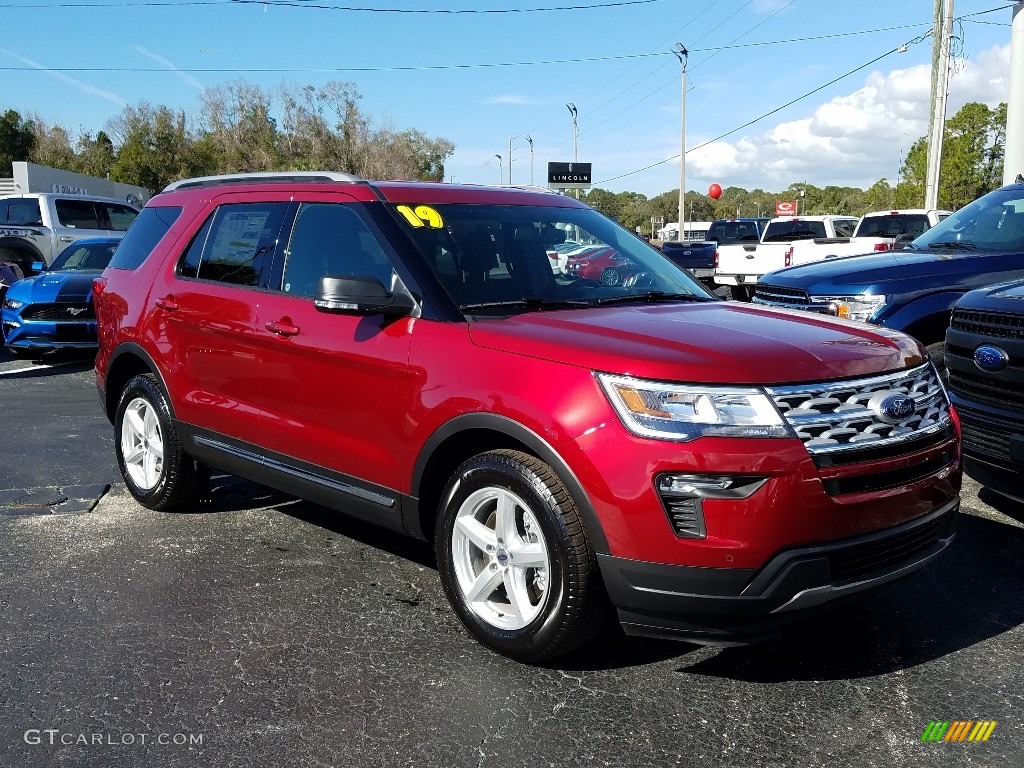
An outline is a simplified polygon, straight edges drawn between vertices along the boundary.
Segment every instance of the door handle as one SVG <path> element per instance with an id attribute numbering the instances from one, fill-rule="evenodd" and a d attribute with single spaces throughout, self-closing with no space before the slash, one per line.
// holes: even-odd
<path id="1" fill-rule="evenodd" d="M 175 311 L 181 306 L 174 300 L 173 295 L 169 295 L 159 299 L 155 302 L 158 307 L 167 311 Z"/>
<path id="2" fill-rule="evenodd" d="M 292 323 L 288 318 L 283 318 L 277 321 L 267 322 L 265 326 L 267 330 L 280 336 L 285 337 L 297 336 L 300 332 L 300 328 Z"/>

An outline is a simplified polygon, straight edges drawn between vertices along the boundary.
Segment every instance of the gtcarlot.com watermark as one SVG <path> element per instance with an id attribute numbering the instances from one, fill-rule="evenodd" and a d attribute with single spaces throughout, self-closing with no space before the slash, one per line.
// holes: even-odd
<path id="1" fill-rule="evenodd" d="M 181 746 L 202 746 L 204 738 L 203 733 L 124 733 L 116 734 L 108 732 L 74 732 L 48 728 L 46 729 L 29 729 L 24 732 L 23 737 L 24 742 L 29 745 L 66 746 L 129 746 L 142 745 Z"/>

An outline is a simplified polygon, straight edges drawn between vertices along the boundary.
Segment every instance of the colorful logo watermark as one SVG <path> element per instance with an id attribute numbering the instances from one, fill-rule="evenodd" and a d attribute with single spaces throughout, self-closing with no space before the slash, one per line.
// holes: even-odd
<path id="1" fill-rule="evenodd" d="M 919 739 L 923 742 L 955 741 L 959 742 L 966 741 L 979 742 L 988 740 L 997 725 L 997 721 L 989 720 L 983 720 L 975 721 L 930 721 Z"/>

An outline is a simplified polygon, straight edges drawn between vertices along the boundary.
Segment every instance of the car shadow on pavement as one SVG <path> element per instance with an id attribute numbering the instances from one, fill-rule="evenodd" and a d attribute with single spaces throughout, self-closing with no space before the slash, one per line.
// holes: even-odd
<path id="1" fill-rule="evenodd" d="M 0 362 L 26 369 L 20 370 L 16 373 L 4 374 L 4 378 L 15 379 L 21 379 L 45 377 L 89 370 L 94 367 L 95 351 L 58 351 L 47 353 L 39 357 L 31 358 L 24 358 L 13 356 L 7 348 L 0 347 Z M 0 368 L 0 374 L 4 370 Z"/>
<path id="2" fill-rule="evenodd" d="M 876 676 L 911 668 L 978 644 L 1024 623 L 1024 573 L 1019 566 L 1024 559 L 1024 528 L 967 514 L 960 516 L 956 540 L 940 558 L 922 570 L 859 601 L 803 621 L 784 631 L 780 639 L 764 644 L 724 649 L 714 656 L 680 668 L 679 672 L 761 683 L 847 679 Z"/>

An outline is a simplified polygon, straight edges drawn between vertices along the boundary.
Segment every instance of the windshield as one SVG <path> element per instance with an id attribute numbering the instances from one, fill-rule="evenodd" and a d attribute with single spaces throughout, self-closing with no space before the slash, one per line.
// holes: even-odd
<path id="1" fill-rule="evenodd" d="M 109 263 L 119 242 L 102 242 L 100 243 L 76 243 L 66 248 L 54 261 L 47 271 L 68 271 L 103 270 Z"/>
<path id="2" fill-rule="evenodd" d="M 716 300 L 690 274 L 680 269 L 649 244 L 592 209 L 533 206 L 448 204 L 428 206 L 395 206 L 396 213 L 426 260 L 457 305 L 468 313 L 486 311 L 513 312 L 595 306 L 613 301 L 617 303 L 692 300 Z"/>
<path id="3" fill-rule="evenodd" d="M 991 192 L 957 211 L 914 240 L 909 246 L 914 249 L 933 249 L 951 248 L 984 252 L 1024 252 L 1024 189 L 1018 186 Z"/>

